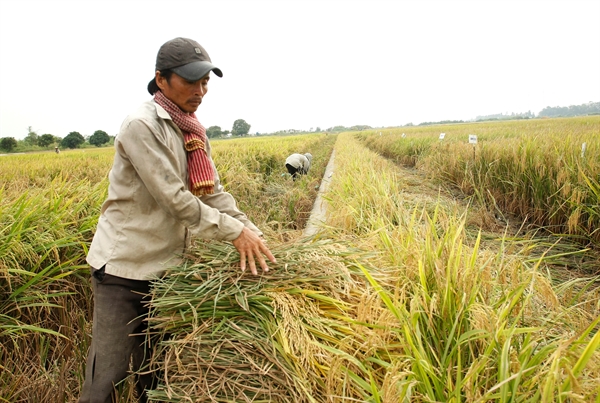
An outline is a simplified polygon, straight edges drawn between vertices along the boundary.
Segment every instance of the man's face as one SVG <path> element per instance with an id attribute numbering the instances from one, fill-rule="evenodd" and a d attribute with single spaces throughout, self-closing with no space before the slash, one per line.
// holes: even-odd
<path id="1" fill-rule="evenodd" d="M 207 92 L 208 81 L 210 80 L 209 73 L 198 81 L 189 81 L 174 73 L 171 76 L 169 81 L 157 71 L 156 74 L 156 81 L 158 86 L 166 97 L 177 105 L 181 109 L 185 112 L 192 113 L 197 110 Z"/>

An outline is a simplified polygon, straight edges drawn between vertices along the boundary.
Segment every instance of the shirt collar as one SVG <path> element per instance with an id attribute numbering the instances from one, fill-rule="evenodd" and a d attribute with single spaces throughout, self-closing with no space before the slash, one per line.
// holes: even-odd
<path id="1" fill-rule="evenodd" d="M 153 102 L 156 108 L 157 114 L 160 118 L 172 120 L 170 116 L 166 110 L 156 102 Z"/>

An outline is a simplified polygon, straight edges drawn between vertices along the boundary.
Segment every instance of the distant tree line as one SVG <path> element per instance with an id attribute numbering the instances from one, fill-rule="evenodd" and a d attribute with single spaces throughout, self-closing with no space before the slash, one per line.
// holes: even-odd
<path id="1" fill-rule="evenodd" d="M 417 125 L 419 126 L 435 125 L 440 124 L 447 124 L 466 123 L 462 120 L 441 120 L 443 121 L 433 122 L 422 122 Z"/>
<path id="2" fill-rule="evenodd" d="M 251 125 L 242 119 L 238 119 L 234 123 L 231 131 L 224 131 L 218 126 L 210 126 L 207 130 L 207 136 L 210 138 L 215 138 L 233 136 L 245 136 L 249 134 Z M 263 133 L 263 135 L 284 135 L 297 134 L 314 133 L 323 132 L 320 127 L 311 128 L 309 130 L 295 129 L 288 129 L 280 130 L 270 133 Z M 324 131 L 329 132 L 356 131 L 371 129 L 373 128 L 367 125 L 357 125 L 349 127 L 341 126 L 336 126 L 328 128 Z M 258 132 L 254 135 L 261 135 Z"/>
<path id="3" fill-rule="evenodd" d="M 263 134 L 265 135 L 277 135 L 304 134 L 321 132 L 321 128 L 320 127 L 312 128 L 312 126 L 309 130 L 301 129 L 288 129 L 278 130 L 274 132 L 268 133 Z"/>
<path id="4" fill-rule="evenodd" d="M 475 120 L 478 121 L 501 120 L 527 119 L 535 118 L 535 114 L 529 111 L 522 113 L 515 113 L 513 112 L 509 114 L 502 114 L 504 113 L 479 116 L 477 116 Z"/>
<path id="5" fill-rule="evenodd" d="M 0 138 L 0 148 L 2 151 L 9 152 L 17 151 L 21 152 L 32 151 L 42 151 L 50 149 L 54 149 L 67 148 L 72 149 L 86 147 L 100 147 L 114 142 L 114 136 L 109 136 L 104 130 L 96 130 L 90 137 L 85 137 L 78 132 L 74 131 L 67 134 L 64 138 L 48 134 L 44 134 L 40 135 L 29 126 L 27 136 L 22 140 L 17 140 L 13 137 L 6 137 Z"/>
<path id="6" fill-rule="evenodd" d="M 22 140 L 17 140 L 13 137 L 6 137 L 0 138 L 0 150 L 7 152 L 16 151 L 36 151 L 54 148 L 63 148 L 98 147 L 114 143 L 114 136 L 109 136 L 104 130 L 97 130 L 91 136 L 86 137 L 75 131 L 69 133 L 63 138 L 48 134 L 40 135 L 29 126 L 27 136 Z M 600 102 L 589 102 L 585 104 L 563 107 L 546 107 L 536 117 L 566 117 L 600 114 Z M 236 119 L 233 124 L 232 130 L 223 130 L 218 126 L 212 126 L 208 128 L 206 133 L 209 138 L 217 138 L 231 136 L 245 136 L 249 134 L 251 126 L 243 119 Z M 522 113 L 497 114 L 477 116 L 475 121 L 526 119 L 535 118 L 536 116 L 530 111 Z M 373 128 L 368 125 L 356 125 L 351 127 L 335 126 L 327 128 L 325 132 L 361 131 Z M 315 130 L 311 127 L 309 131 L 293 129 L 280 130 L 271 134 L 277 135 L 288 134 L 298 134 L 316 132 L 321 132 L 321 128 L 316 126 Z M 443 120 L 435 122 L 421 122 L 419 126 L 442 124 L 466 123 L 462 120 Z M 414 126 L 411 122 L 403 126 Z"/>
<path id="7" fill-rule="evenodd" d="M 212 138 L 228 137 L 231 133 L 231 136 L 244 136 L 248 135 L 251 127 L 252 126 L 243 119 L 238 119 L 234 121 L 233 126 L 231 131 L 227 130 L 222 130 L 220 126 L 211 126 L 206 130 L 207 137 Z"/>
<path id="8" fill-rule="evenodd" d="M 570 117 L 600 114 L 600 102 L 589 102 L 589 103 L 578 105 L 573 105 L 566 107 L 558 107 L 560 106 L 552 107 L 548 106 L 538 113 L 537 117 Z M 536 118 L 536 115 L 530 111 L 524 113 L 494 114 L 491 115 L 477 116 L 475 121 L 505 120 L 526 119 Z"/>
<path id="9" fill-rule="evenodd" d="M 337 133 L 347 131 L 360 131 L 364 130 L 373 129 L 373 127 L 366 125 L 356 125 L 349 127 L 339 125 L 327 128 L 323 130 L 318 126 L 314 128 L 312 126 L 309 130 L 295 129 L 290 129 L 280 130 L 267 134 L 270 135 L 281 135 L 298 134 L 317 133 L 322 132 Z"/>
<path id="10" fill-rule="evenodd" d="M 372 129 L 374 128 L 368 125 L 355 125 L 350 127 L 341 126 L 337 126 L 331 127 L 326 129 L 327 132 L 334 132 L 353 131 L 360 131 Z"/>
<path id="11" fill-rule="evenodd" d="M 17 140 L 13 137 L 8 137 L 0 138 L 0 150 L 7 152 L 41 151 L 50 149 L 61 148 L 66 148 L 73 149 L 87 147 L 100 147 L 104 145 L 114 144 L 114 140 L 115 136 L 111 136 L 102 130 L 96 130 L 92 135 L 87 137 L 76 131 L 68 133 L 64 138 L 48 134 L 44 134 L 40 135 L 29 126 L 27 136 L 22 140 Z M 247 136 L 252 126 L 242 119 L 237 119 L 234 123 L 231 132 L 227 130 L 223 131 L 219 126 L 212 126 L 207 129 L 206 133 L 209 138 L 227 137 L 230 133 L 234 136 Z"/>
<path id="12" fill-rule="evenodd" d="M 600 114 L 600 102 L 589 102 L 589 103 L 578 105 L 573 105 L 566 107 L 552 107 L 548 106 L 541 111 L 538 115 L 538 117 L 568 117 L 585 115 L 589 115 Z"/>

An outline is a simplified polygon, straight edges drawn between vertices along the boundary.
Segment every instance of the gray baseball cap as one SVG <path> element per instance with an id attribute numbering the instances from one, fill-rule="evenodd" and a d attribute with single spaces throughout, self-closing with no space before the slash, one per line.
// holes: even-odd
<path id="1" fill-rule="evenodd" d="M 211 71 L 221 78 L 224 75 L 220 69 L 213 65 L 209 56 L 205 49 L 197 42 L 191 39 L 179 37 L 167 42 L 161 46 L 157 55 L 155 70 L 161 71 L 169 69 L 186 80 L 193 81 L 199 80 Z M 152 95 L 159 90 L 155 77 L 148 83 L 148 91 Z"/>

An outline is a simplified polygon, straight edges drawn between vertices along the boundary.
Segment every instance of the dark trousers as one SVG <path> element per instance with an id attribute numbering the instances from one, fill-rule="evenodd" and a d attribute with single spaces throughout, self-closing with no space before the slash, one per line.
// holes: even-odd
<path id="1" fill-rule="evenodd" d="M 85 379 L 81 392 L 79 403 L 111 403 L 115 398 L 114 387 L 130 374 L 130 363 L 134 372 L 143 367 L 149 360 L 151 350 L 147 344 L 145 332 L 146 326 L 144 319 L 148 314 L 147 302 L 150 282 L 127 279 L 105 274 L 103 268 L 99 270 L 92 269 L 92 283 L 94 298 L 92 342 L 88 355 L 86 366 Z M 136 389 L 141 402 L 147 402 L 145 390 L 153 387 L 153 376 L 149 374 L 136 376 Z"/>
<path id="2" fill-rule="evenodd" d="M 286 164 L 286 168 L 287 168 L 289 174 L 292 176 L 293 180 L 296 180 L 299 175 L 303 173 L 297 168 L 296 168 L 289 164 Z"/>

